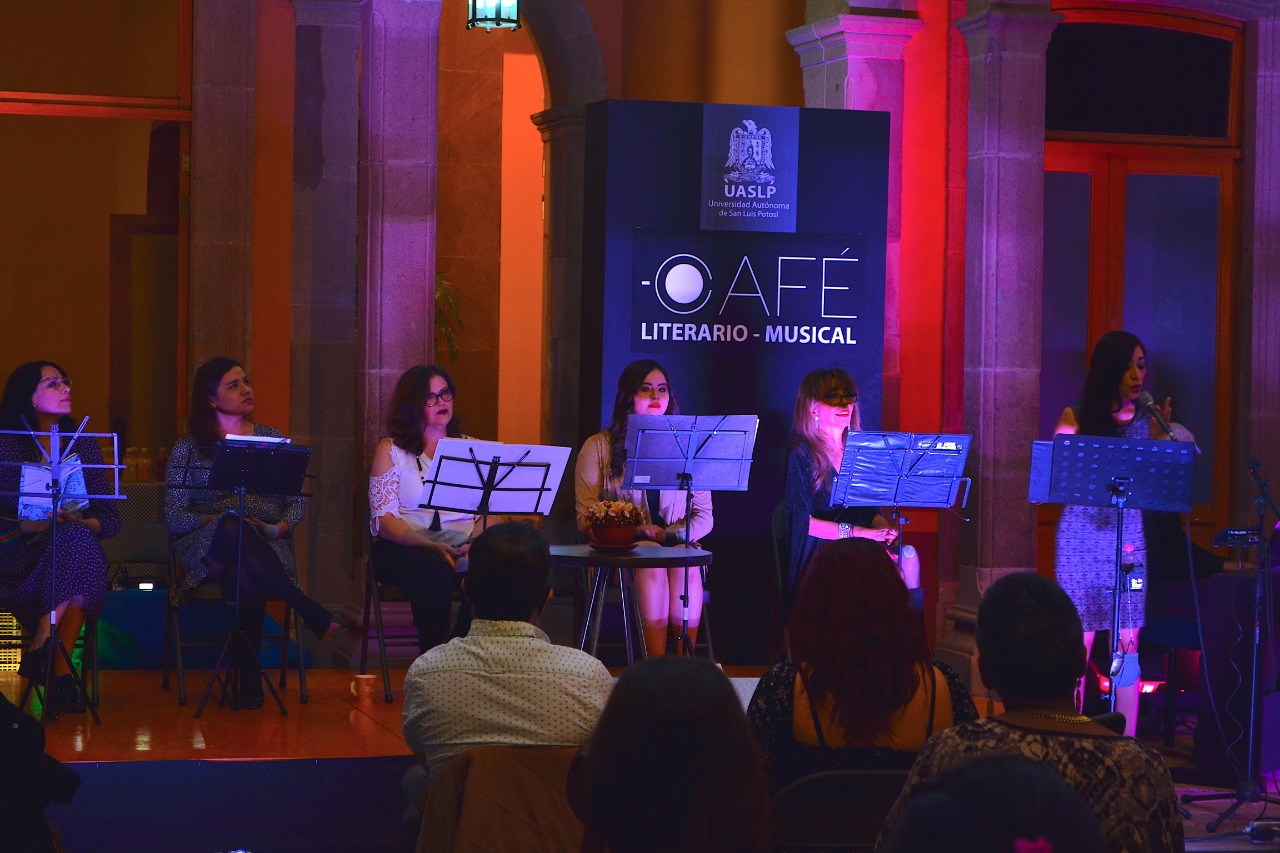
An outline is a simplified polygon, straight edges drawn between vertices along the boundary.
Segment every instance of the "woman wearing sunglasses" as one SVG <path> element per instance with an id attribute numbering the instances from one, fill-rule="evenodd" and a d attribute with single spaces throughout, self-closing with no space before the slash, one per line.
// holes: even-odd
<path id="1" fill-rule="evenodd" d="M 789 609 L 805 569 L 823 541 L 859 537 L 882 543 L 887 548 L 895 543 L 897 533 L 876 507 L 831 508 L 832 487 L 843 458 L 845 439 L 849 431 L 861 429 L 856 385 L 845 370 L 837 368 L 811 370 L 802 380 L 797 395 L 787 457 L 786 501 L 788 516 L 789 564 L 783 592 L 784 615 Z M 913 548 L 900 561 L 899 569 L 908 588 L 914 590 L 919 587 L 919 562 Z"/>
<path id="2" fill-rule="evenodd" d="M 418 365 L 402 374 L 392 395 L 387 425 L 391 437 L 381 440 L 375 451 L 369 480 L 370 530 L 375 538 L 370 552 L 375 579 L 402 589 L 409 599 L 421 653 L 449 639 L 451 605 L 478 516 L 472 514 L 420 508 L 431 462 L 442 437 L 464 438 L 453 405 L 457 388 L 448 373 L 436 365 Z M 470 609 L 464 601 L 452 635 L 465 636 L 470 624 Z"/>

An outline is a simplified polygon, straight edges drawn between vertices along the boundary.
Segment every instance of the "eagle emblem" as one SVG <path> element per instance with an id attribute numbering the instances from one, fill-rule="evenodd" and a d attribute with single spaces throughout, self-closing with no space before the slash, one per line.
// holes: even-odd
<path id="1" fill-rule="evenodd" d="M 739 182 L 774 183 L 774 176 L 764 170 L 775 168 L 772 159 L 772 145 L 770 131 L 766 128 L 758 128 L 753 120 L 748 119 L 742 122 L 746 129 L 735 127 L 730 134 L 728 159 L 725 165 L 733 170 L 724 176 L 727 181 Z"/>

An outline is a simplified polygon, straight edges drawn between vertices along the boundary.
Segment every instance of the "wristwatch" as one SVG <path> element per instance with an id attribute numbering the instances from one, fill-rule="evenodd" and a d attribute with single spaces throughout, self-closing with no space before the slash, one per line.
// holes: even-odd
<path id="1" fill-rule="evenodd" d="M 851 524 L 840 522 L 842 523 L 838 523 L 838 538 L 842 539 L 853 538 L 853 529 Z"/>

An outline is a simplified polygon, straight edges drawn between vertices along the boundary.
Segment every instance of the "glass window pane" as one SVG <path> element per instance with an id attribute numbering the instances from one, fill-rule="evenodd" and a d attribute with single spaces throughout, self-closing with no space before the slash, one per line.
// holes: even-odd
<path id="1" fill-rule="evenodd" d="M 1218 177 L 1131 174 L 1127 181 L 1124 302 L 1123 312 L 1125 328 L 1139 336 L 1149 350 L 1148 390 L 1158 402 L 1172 396 L 1174 421 L 1184 424 L 1195 436 L 1202 453 L 1197 462 L 1194 501 L 1203 505 L 1211 501 L 1216 378 L 1219 207 L 1220 183 Z"/>
<path id="2" fill-rule="evenodd" d="M 1046 82 L 1046 127 L 1048 131 L 1140 134 L 1226 138 L 1228 130 L 1233 42 L 1207 35 L 1162 28 L 1098 23 L 1065 23 L 1055 28 L 1047 51 Z"/>
<path id="3" fill-rule="evenodd" d="M 1044 234 L 1044 282 L 1042 308 L 1041 392 L 1038 435 L 1048 440 L 1064 408 L 1077 400 L 1085 378 L 1089 342 L 1087 325 L 1091 175 L 1077 173 L 1047 172 L 1045 176 Z"/>
<path id="4" fill-rule="evenodd" d="M 0 30 L 5 48 L 0 53 L 0 90 L 68 94 L 176 98 L 178 94 L 179 8 L 191 0 L 24 0 L 20 2 L 0 2 Z"/>

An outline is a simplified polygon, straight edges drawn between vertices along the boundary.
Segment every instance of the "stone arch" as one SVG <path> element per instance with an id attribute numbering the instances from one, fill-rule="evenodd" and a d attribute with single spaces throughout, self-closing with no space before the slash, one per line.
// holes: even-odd
<path id="1" fill-rule="evenodd" d="M 547 380 L 544 384 L 542 440 L 554 444 L 575 447 L 578 440 L 579 392 L 579 366 L 581 320 L 579 309 L 582 286 L 583 199 L 585 155 L 585 104 L 606 98 L 607 90 L 603 59 L 593 25 L 581 0 L 525 0 L 521 14 L 538 50 L 547 83 L 549 107 L 532 117 L 543 138 L 546 169 L 544 184 L 546 234 L 544 248 L 544 338 L 542 361 Z"/>

